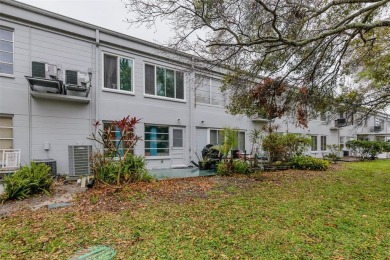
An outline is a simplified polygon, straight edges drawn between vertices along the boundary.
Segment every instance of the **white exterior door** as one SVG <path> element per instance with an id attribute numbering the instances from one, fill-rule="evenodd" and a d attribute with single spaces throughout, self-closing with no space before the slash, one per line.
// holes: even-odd
<path id="1" fill-rule="evenodd" d="M 171 142 L 171 162 L 172 160 L 171 166 L 172 168 L 179 167 L 186 167 L 185 160 L 185 153 L 184 149 L 185 145 L 184 138 L 185 133 L 184 128 L 171 128 L 171 137 L 172 135 Z"/>

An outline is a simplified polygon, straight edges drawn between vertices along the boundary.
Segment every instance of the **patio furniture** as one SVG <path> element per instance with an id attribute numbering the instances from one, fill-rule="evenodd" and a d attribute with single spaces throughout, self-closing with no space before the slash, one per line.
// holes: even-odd
<path id="1" fill-rule="evenodd" d="M 6 174 L 10 174 L 18 170 L 20 166 L 20 156 L 21 150 L 19 149 L 4 149 L 0 150 L 2 153 L 2 158 L 0 172 L 0 179 L 2 179 Z"/>

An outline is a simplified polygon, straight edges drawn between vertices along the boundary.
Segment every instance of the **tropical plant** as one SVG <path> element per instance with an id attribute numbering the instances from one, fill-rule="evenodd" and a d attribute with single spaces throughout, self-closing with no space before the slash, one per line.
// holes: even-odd
<path id="1" fill-rule="evenodd" d="M 236 159 L 234 160 L 233 161 L 233 169 L 234 173 L 247 174 L 249 174 L 251 172 L 250 167 L 247 161 L 239 160 L 240 159 Z"/>
<path id="2" fill-rule="evenodd" d="M 95 129 L 90 138 L 92 140 L 104 147 L 100 147 L 93 157 L 94 171 L 96 178 L 102 174 L 99 172 L 102 166 L 105 171 L 108 166 L 111 170 L 114 166 L 112 161 L 117 160 L 114 164 L 117 164 L 116 179 L 116 184 L 120 185 L 121 181 L 121 177 L 125 177 L 123 174 L 126 161 L 133 160 L 133 149 L 141 137 L 136 135 L 134 130 L 136 126 L 141 120 L 134 117 L 127 116 L 118 121 L 114 121 L 113 124 L 102 129 L 99 128 L 101 122 L 96 122 L 94 125 Z M 119 131 L 119 135 L 113 136 L 115 131 Z M 123 180 L 127 181 L 130 177 L 126 175 L 128 179 L 124 178 Z M 135 159 L 138 163 L 141 160 Z M 106 162 L 110 165 L 105 166 Z M 130 155 L 131 159 L 127 159 Z M 100 149 L 103 148 L 103 153 Z M 143 163 L 146 163 L 142 160 Z"/>
<path id="3" fill-rule="evenodd" d="M 217 164 L 217 174 L 222 176 L 226 176 L 232 174 L 232 169 L 231 164 L 227 161 L 222 161 Z"/>
<path id="4" fill-rule="evenodd" d="M 50 189 L 53 181 L 53 177 L 50 173 L 50 167 L 42 163 L 38 164 L 31 162 L 30 166 L 24 166 L 14 173 L 4 178 L 5 189 L 4 187 L 5 196 L 4 199 L 16 199 L 18 200 L 26 198 L 34 194 L 43 193 L 50 194 Z"/>

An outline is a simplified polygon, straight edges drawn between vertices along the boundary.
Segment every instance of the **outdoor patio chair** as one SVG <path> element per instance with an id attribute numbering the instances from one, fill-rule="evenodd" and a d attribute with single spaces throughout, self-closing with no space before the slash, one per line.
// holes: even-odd
<path id="1" fill-rule="evenodd" d="M 14 172 L 18 170 L 20 166 L 20 149 L 6 149 L 2 150 L 2 158 L 0 172 L 0 178 L 3 178 L 4 175 L 13 173 Z"/>

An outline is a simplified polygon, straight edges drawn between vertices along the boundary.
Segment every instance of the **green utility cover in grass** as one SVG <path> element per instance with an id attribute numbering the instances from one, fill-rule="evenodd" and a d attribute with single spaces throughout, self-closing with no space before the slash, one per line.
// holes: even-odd
<path id="1" fill-rule="evenodd" d="M 108 246 L 100 245 L 98 246 L 93 246 L 86 249 L 81 250 L 74 255 L 74 256 L 69 259 L 72 260 L 79 260 L 83 259 L 94 260 L 108 260 L 112 259 L 116 255 L 116 251 L 112 248 Z"/>

